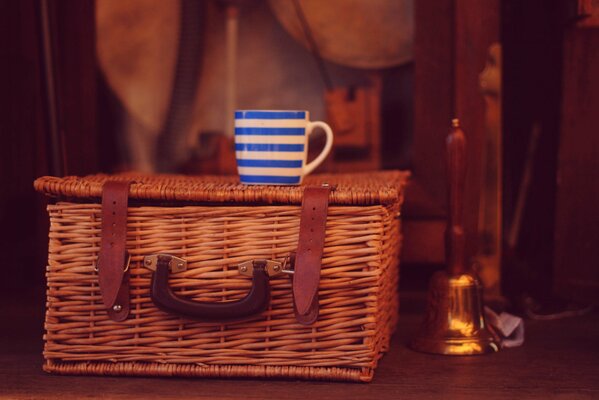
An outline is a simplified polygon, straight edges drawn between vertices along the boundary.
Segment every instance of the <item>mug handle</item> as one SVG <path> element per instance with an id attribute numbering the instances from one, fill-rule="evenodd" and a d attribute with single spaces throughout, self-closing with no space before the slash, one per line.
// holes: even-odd
<path id="1" fill-rule="evenodd" d="M 333 143 L 333 134 L 332 130 L 329 125 L 324 122 L 320 121 L 313 122 L 309 122 L 307 126 L 307 142 L 309 142 L 309 137 L 316 127 L 322 128 L 325 132 L 327 137 L 326 139 L 326 143 L 321 153 L 311 162 L 304 167 L 303 172 L 304 176 L 309 174 L 321 164 L 331 151 Z"/>

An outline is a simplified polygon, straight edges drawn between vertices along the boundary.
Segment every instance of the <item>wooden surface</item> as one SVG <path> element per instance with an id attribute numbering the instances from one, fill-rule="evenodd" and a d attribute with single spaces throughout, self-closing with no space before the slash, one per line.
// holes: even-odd
<path id="1" fill-rule="evenodd" d="M 599 258 L 599 214 L 596 207 L 599 202 L 599 136 L 596 131 L 599 124 L 599 115 L 596 111 L 599 105 L 599 29 L 589 29 L 571 28 L 565 35 L 564 50 L 562 118 L 558 159 L 555 240 L 555 286 L 561 294 L 589 301 L 599 301 L 599 269 L 597 265 Z"/>
<path id="2" fill-rule="evenodd" d="M 599 333 L 599 313 L 579 318 L 546 322 L 526 322 L 527 341 L 523 347 L 505 350 L 495 355 L 453 358 L 416 353 L 406 348 L 406 343 L 416 330 L 421 316 L 420 312 L 405 312 L 400 318 L 399 331 L 393 338 L 391 350 L 381 361 L 373 382 L 368 384 L 286 381 L 180 379 L 176 378 L 116 378 L 53 376 L 41 371 L 41 340 L 43 301 L 38 296 L 28 296 L 35 301 L 34 305 L 25 305 L 16 301 L 2 301 L 0 308 L 0 319 L 11 322 L 0 329 L 0 397 L 14 399 L 70 399 L 93 398 L 128 399 L 174 399 L 195 398 L 218 399 L 344 399 L 398 399 L 403 398 L 516 399 L 591 399 L 599 397 L 599 342 L 595 341 Z M 419 309 L 424 293 L 406 293 L 402 298 L 404 308 Z"/>

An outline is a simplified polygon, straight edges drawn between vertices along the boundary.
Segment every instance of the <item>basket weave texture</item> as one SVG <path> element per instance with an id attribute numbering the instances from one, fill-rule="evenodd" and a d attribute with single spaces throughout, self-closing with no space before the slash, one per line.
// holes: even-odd
<path id="1" fill-rule="evenodd" d="M 48 208 L 50 219 L 45 347 L 45 370 L 53 373 L 117 375 L 233 377 L 268 377 L 370 381 L 379 358 L 387 348 L 397 320 L 398 303 L 397 292 L 400 239 L 398 215 L 407 175 L 398 171 L 369 174 L 314 176 L 306 185 L 326 181 L 335 188 L 331 193 L 319 291 L 320 313 L 318 320 L 311 326 L 299 325 L 294 318 L 290 278 L 284 274 L 271 278 L 271 300 L 269 309 L 251 321 L 225 324 L 200 322 L 168 314 L 156 308 L 149 295 L 151 272 L 142 265 L 144 255 L 168 253 L 188 260 L 188 270 L 171 275 L 169 285 L 179 295 L 197 301 L 230 301 L 244 297 L 250 288 L 252 279 L 238 274 L 237 265 L 248 260 L 261 258 L 281 260 L 297 247 L 302 187 L 243 186 L 235 183 L 235 178 L 119 175 L 115 179 L 132 179 L 130 199 L 165 201 L 169 205 L 144 205 L 143 201 L 128 208 L 127 248 L 131 256 L 130 269 L 131 312 L 127 321 L 115 322 L 109 319 L 102 303 L 95 268 L 99 251 L 101 232 L 101 186 L 110 176 L 103 175 L 81 178 L 40 178 L 35 183 L 36 188 L 55 198 Z"/>
<path id="2" fill-rule="evenodd" d="M 409 173 L 394 171 L 385 171 L 372 173 L 309 175 L 302 186 L 272 186 L 256 185 L 252 186 L 240 184 L 237 176 L 197 176 L 193 177 L 181 175 L 142 175 L 134 173 L 127 173 L 116 175 L 106 175 L 102 174 L 83 177 L 72 176 L 63 178 L 46 176 L 36 180 L 34 186 L 37 190 L 50 196 L 98 199 L 102 196 L 102 186 L 107 179 L 133 181 L 128 198 L 141 200 L 221 203 L 225 204 L 234 203 L 302 204 L 303 186 L 327 183 L 336 186 L 330 195 L 329 205 L 387 205 L 401 201 L 403 185 Z"/>

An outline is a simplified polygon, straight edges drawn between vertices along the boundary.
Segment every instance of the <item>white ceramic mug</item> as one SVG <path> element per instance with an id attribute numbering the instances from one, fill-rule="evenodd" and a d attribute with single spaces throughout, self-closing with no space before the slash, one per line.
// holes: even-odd
<path id="1" fill-rule="evenodd" d="M 235 144 L 237 164 L 241 182 L 245 184 L 280 185 L 300 185 L 304 177 L 310 173 L 323 162 L 331 150 L 333 142 L 333 133 L 329 125 L 320 121 L 310 122 L 308 111 L 286 110 L 237 110 L 235 114 Z M 323 129 L 326 134 L 326 143 L 321 153 L 312 162 L 307 163 L 309 135 L 318 127 Z"/>

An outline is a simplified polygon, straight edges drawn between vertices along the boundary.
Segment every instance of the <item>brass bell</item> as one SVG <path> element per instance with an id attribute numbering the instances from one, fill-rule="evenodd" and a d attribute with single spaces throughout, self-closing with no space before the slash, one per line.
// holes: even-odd
<path id="1" fill-rule="evenodd" d="M 428 296 L 428 306 L 420 332 L 410 344 L 414 350 L 430 353 L 450 355 L 469 355 L 495 352 L 499 350 L 498 342 L 488 329 L 484 316 L 482 297 L 482 286 L 476 277 L 467 273 L 455 275 L 450 275 L 445 271 L 438 271 L 431 279 Z"/>
<path id="2" fill-rule="evenodd" d="M 465 254 L 465 239 L 463 225 L 463 197 L 465 177 L 465 137 L 458 120 L 454 118 L 451 131 L 447 139 L 447 145 L 449 180 L 449 219 L 446 234 L 446 253 L 447 269 L 434 274 L 430 281 L 426 314 L 421 329 L 411 343 L 411 347 L 415 350 L 423 352 L 447 355 L 471 355 L 497 352 L 500 348 L 498 340 L 489 329 L 485 321 L 482 291 L 482 286 L 475 274 L 466 267 Z"/>

